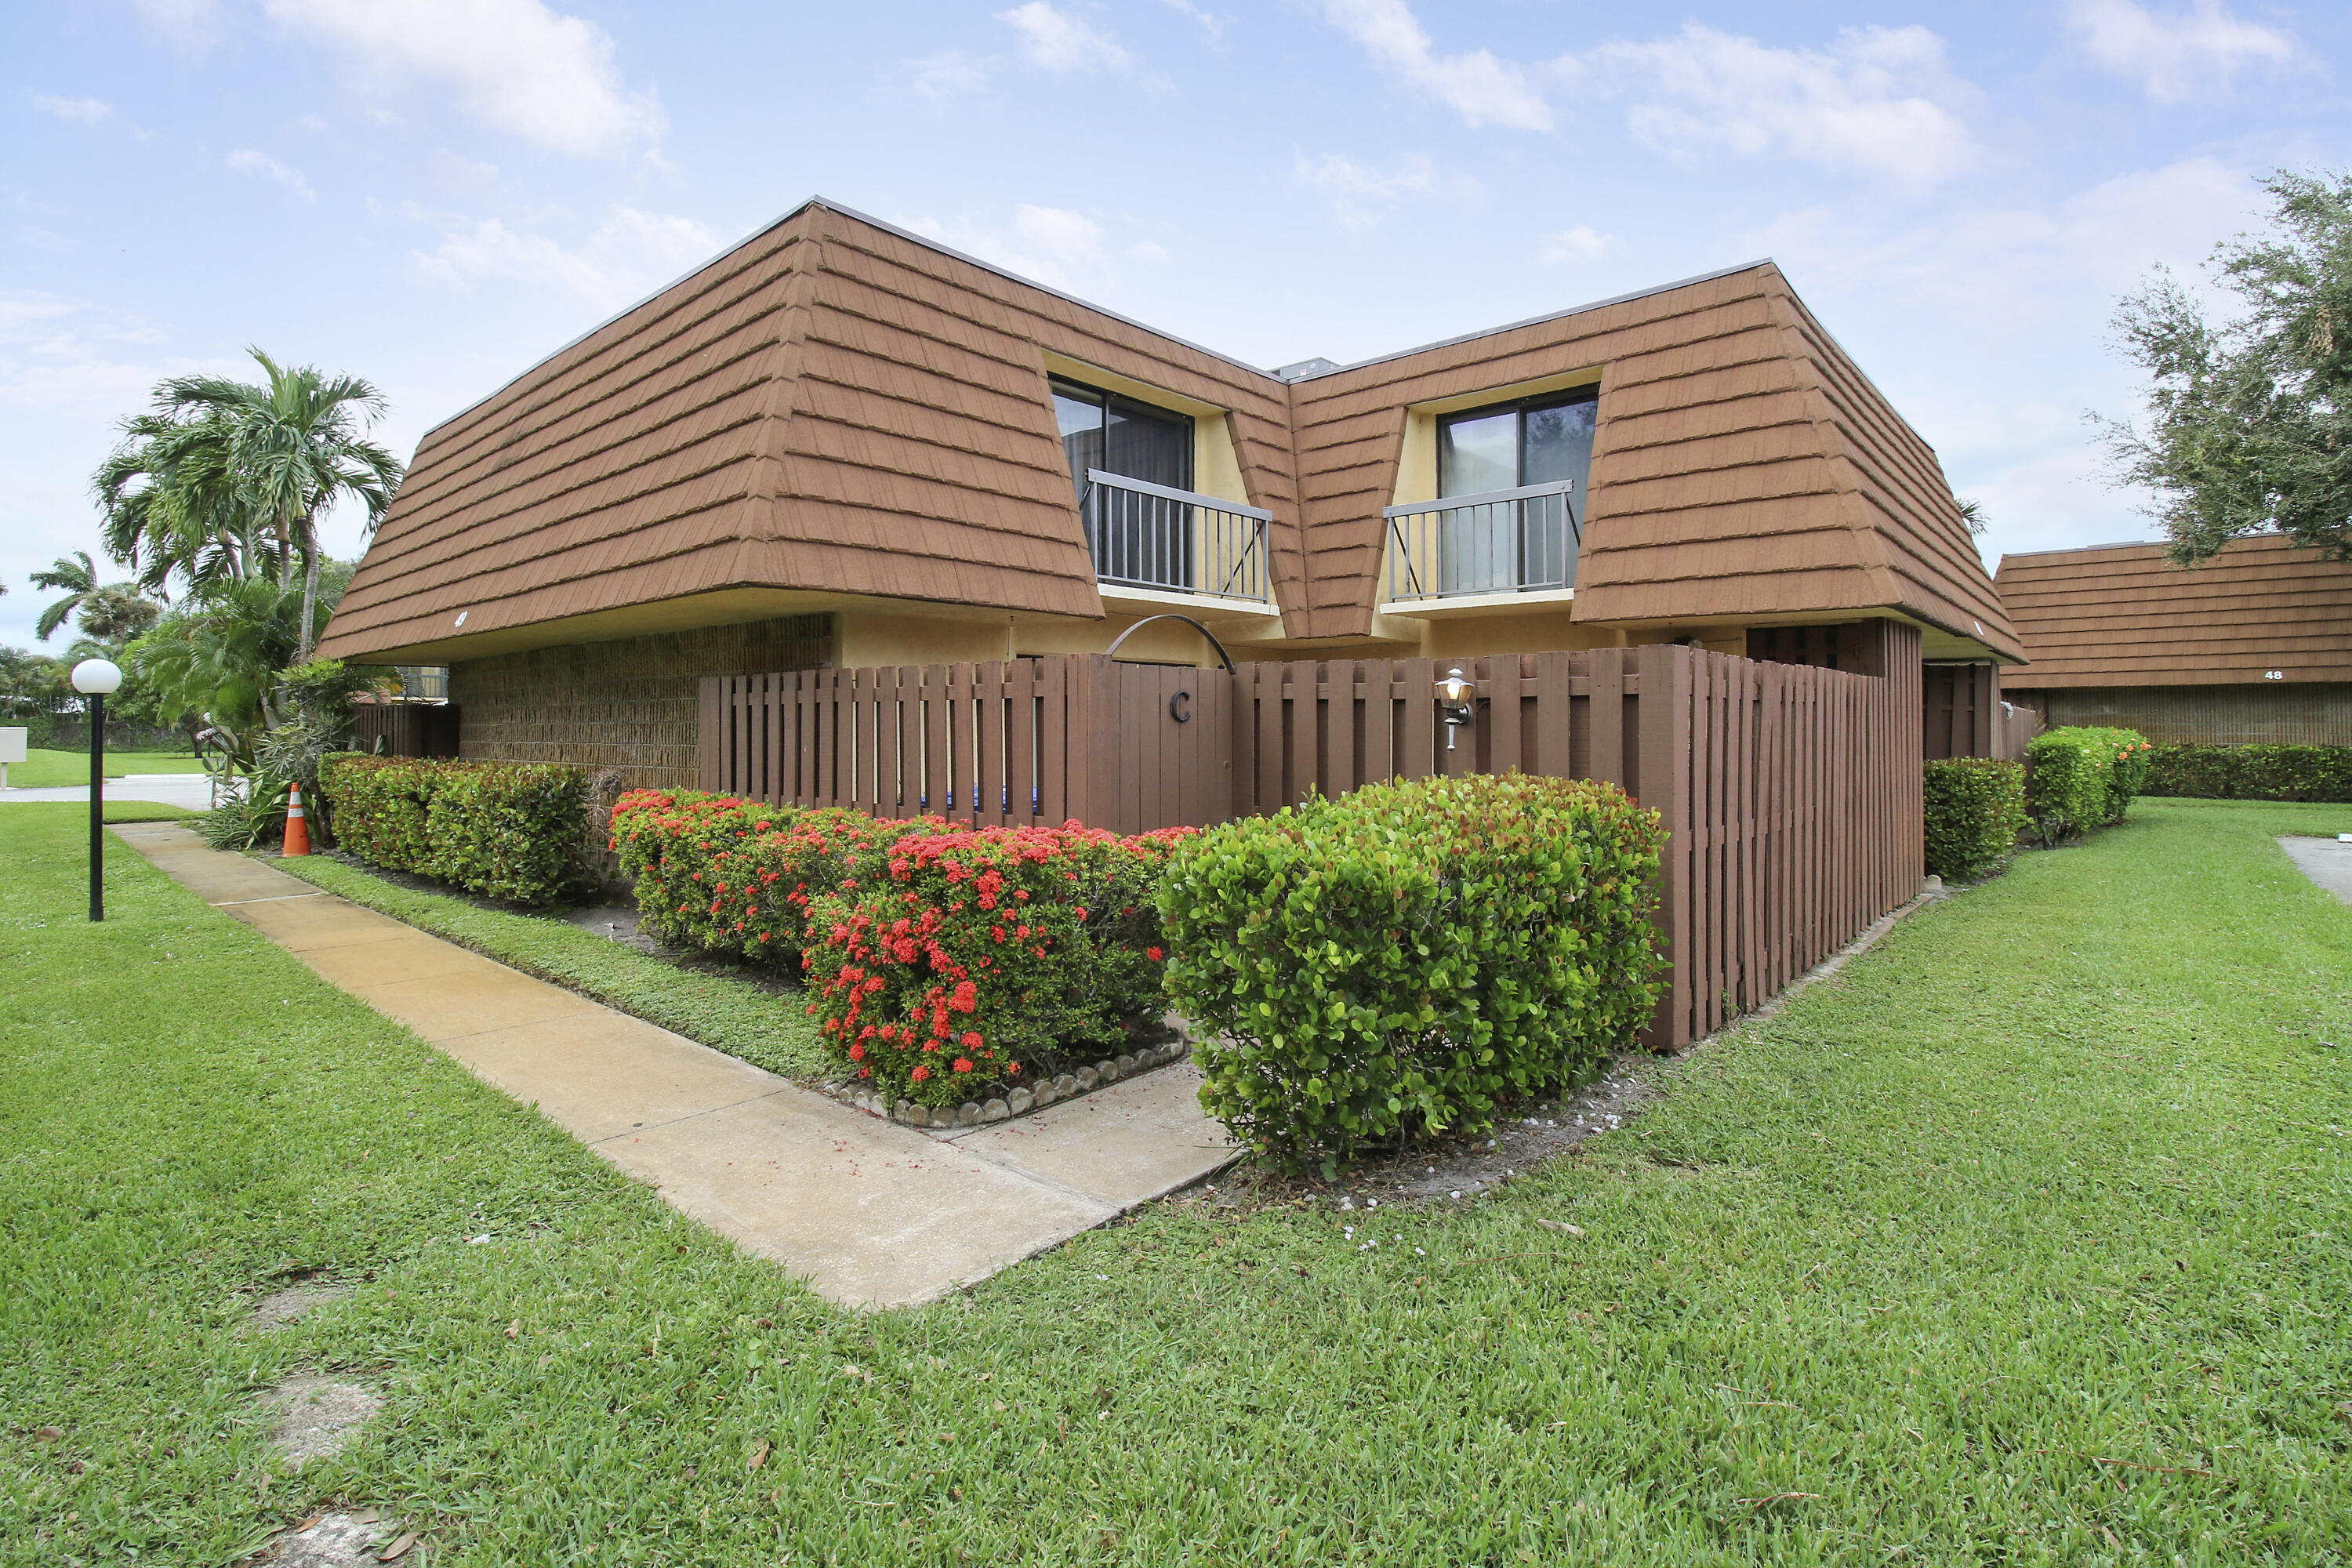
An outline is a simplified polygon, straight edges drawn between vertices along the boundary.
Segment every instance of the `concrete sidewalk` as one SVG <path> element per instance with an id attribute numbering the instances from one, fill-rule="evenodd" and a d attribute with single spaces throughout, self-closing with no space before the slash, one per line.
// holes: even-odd
<path id="1" fill-rule="evenodd" d="M 279 942 L 325 979 L 411 1028 L 490 1084 L 528 1103 L 622 1169 L 651 1184 L 671 1205 L 785 1266 L 835 1302 L 868 1309 L 920 1303 L 1059 1243 L 1133 1206 L 1213 1173 L 1239 1152 L 1197 1106 L 1198 1071 L 1180 1064 L 1012 1121 L 929 1136 L 865 1114 L 748 1064 L 336 897 L 247 857 L 214 851 L 179 825 L 142 823 L 114 831 L 197 896 Z"/>
<path id="2" fill-rule="evenodd" d="M 102 797 L 108 801 L 142 801 L 173 805 L 198 812 L 211 808 L 211 786 L 208 774 L 197 773 L 138 774 L 105 779 Z M 30 788 L 10 786 L 0 790 L 0 805 L 21 802 L 87 802 L 89 792 L 87 784 Z"/>
<path id="3" fill-rule="evenodd" d="M 2283 849 L 2311 880 L 2347 904 L 2352 904 L 2352 843 L 2315 837 L 2282 837 L 2277 840 Z"/>

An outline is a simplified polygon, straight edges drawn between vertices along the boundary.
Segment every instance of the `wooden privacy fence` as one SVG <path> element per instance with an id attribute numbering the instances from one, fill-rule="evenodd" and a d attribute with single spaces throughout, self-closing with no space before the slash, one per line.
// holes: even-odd
<path id="1" fill-rule="evenodd" d="M 353 745 L 356 750 L 408 757 L 446 758 L 458 756 L 459 711 L 453 704 L 360 703 L 354 705 Z"/>
<path id="2" fill-rule="evenodd" d="M 1668 646 L 1438 660 L 1310 660 L 1243 665 L 1236 672 L 1116 663 L 1098 655 L 980 664 L 705 678 L 701 689 L 701 786 L 768 801 L 849 807 L 887 817 L 935 814 L 980 826 L 1057 825 L 1070 817 L 1127 834 L 1177 824 L 1204 826 L 1388 779 L 1508 771 L 1612 781 L 1663 815 L 1672 836 L 1661 874 L 1658 923 L 1675 973 L 1652 1043 L 1679 1045 L 1760 1004 L 1885 912 L 1915 896 L 1922 881 L 1916 632 L 1891 628 L 1913 651 L 1893 679 L 1751 660 Z M 1457 664 L 1476 686 L 1475 713 L 1448 748 L 1435 682 Z"/>

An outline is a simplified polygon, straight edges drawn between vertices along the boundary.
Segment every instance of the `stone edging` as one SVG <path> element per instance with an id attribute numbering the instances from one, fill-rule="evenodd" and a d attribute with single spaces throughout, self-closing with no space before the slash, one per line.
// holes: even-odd
<path id="1" fill-rule="evenodd" d="M 984 1101 L 967 1101 L 956 1106 L 925 1107 L 902 1100 L 892 1105 L 884 1093 L 862 1088 L 856 1079 L 822 1086 L 824 1092 L 848 1105 L 911 1127 L 933 1129 L 961 1128 L 1000 1121 L 1080 1096 L 1129 1076 L 1184 1059 L 1190 1054 L 1190 1042 L 1181 1037 L 1132 1053 L 1125 1053 Z"/>

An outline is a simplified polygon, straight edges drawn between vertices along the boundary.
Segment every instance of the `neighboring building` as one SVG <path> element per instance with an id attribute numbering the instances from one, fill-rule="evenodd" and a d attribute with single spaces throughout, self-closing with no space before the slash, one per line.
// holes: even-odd
<path id="1" fill-rule="evenodd" d="M 2003 556 L 1996 580 L 2031 663 L 2000 678 L 2004 698 L 2038 710 L 2049 725 L 2108 725 L 2134 728 L 2156 742 L 2192 743 L 2352 743 L 2352 563 L 2332 563 L 2279 535 L 2237 540 L 2198 568 L 2178 567 L 2158 543 L 2130 543 Z"/>
<path id="2" fill-rule="evenodd" d="M 320 652 L 371 662 L 448 666 L 463 755 L 620 766 L 634 784 L 694 780 L 698 676 L 1099 651 L 1145 616 L 1174 611 L 1206 623 L 1237 659 L 1475 655 L 1690 640 L 1724 651 L 1819 664 L 1891 643 L 1839 630 L 1885 617 L 1917 629 L 1924 659 L 1990 668 L 2022 656 L 1936 459 L 1765 261 L 1357 364 L 1254 369 L 826 203 L 811 202 L 432 431 L 335 614 Z M 1123 656 L 1188 664 L 1210 659 L 1191 628 L 1163 621 L 1128 642 Z"/>

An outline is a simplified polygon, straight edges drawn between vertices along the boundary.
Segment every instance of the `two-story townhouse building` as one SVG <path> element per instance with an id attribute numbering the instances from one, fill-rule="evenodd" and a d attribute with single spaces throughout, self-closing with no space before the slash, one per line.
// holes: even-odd
<path id="1" fill-rule="evenodd" d="M 1478 655 L 1687 641 L 1752 658 L 1856 668 L 1918 686 L 1927 672 L 1866 668 L 1913 641 L 1864 635 L 1874 620 L 1913 627 L 1924 664 L 1989 668 L 2023 657 L 1935 457 L 1809 311 L 1767 260 L 1363 362 L 1252 368 L 825 201 L 812 201 L 431 430 L 326 633 L 324 655 L 446 669 L 461 755 L 614 767 L 636 785 L 695 782 L 698 678 L 821 666 L 858 668 L 1100 651 L 1147 617 L 1174 612 L 1203 625 L 1235 659 Z M 1159 620 L 1124 644 L 1122 657 L 1192 664 L 1215 658 L 1192 626 Z"/>

